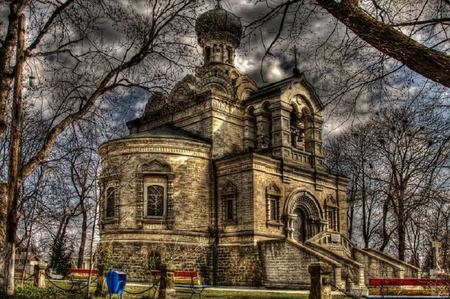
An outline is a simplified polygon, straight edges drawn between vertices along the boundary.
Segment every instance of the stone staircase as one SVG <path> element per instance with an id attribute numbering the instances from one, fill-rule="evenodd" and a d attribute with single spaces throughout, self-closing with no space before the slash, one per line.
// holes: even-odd
<path id="1" fill-rule="evenodd" d="M 306 241 L 305 245 L 319 253 L 342 264 L 342 275 L 341 280 L 345 282 L 345 288 L 349 290 L 365 288 L 368 283 L 369 278 L 378 277 L 395 277 L 399 278 L 412 277 L 416 278 L 420 277 L 421 273 L 420 269 L 377 250 L 373 249 L 361 249 L 354 245 L 350 240 L 336 232 L 321 232 L 312 238 Z"/>

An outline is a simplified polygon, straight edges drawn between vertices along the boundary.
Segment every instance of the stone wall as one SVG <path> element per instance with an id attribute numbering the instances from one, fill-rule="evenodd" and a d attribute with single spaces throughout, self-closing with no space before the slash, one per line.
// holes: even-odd
<path id="1" fill-rule="evenodd" d="M 176 270 L 190 270 L 200 272 L 204 283 L 208 284 L 212 283 L 209 278 L 211 271 L 209 267 L 211 254 L 210 246 L 206 245 L 191 245 L 171 243 L 166 244 L 160 243 L 130 242 L 125 243 L 119 242 L 113 242 L 113 259 L 116 264 L 113 268 L 123 271 L 127 274 L 127 280 L 143 282 L 149 281 L 150 277 L 150 268 L 148 260 L 150 254 L 156 252 L 160 255 L 162 263 L 169 263 L 173 265 Z"/>
<path id="2" fill-rule="evenodd" d="M 217 251 L 218 256 L 217 263 L 216 283 L 218 285 L 249 286 L 261 286 L 262 270 L 258 252 L 258 247 L 252 243 L 248 245 L 222 246 L 218 246 Z"/>
<path id="3" fill-rule="evenodd" d="M 279 288 L 308 289 L 310 285 L 310 275 L 308 271 L 308 266 L 312 263 L 321 262 L 318 258 L 286 241 L 269 241 L 267 242 L 259 242 L 259 250 L 261 258 L 261 262 L 264 274 L 263 279 L 263 286 L 268 287 Z"/>
<path id="4" fill-rule="evenodd" d="M 420 269 L 411 265 L 401 261 L 393 258 L 384 253 L 377 251 L 373 249 L 361 249 L 356 247 L 353 249 L 354 253 L 354 258 L 359 262 L 365 265 L 366 275 L 366 283 L 368 283 L 368 278 L 373 277 L 379 277 L 418 278 L 421 276 Z"/>
<path id="5" fill-rule="evenodd" d="M 261 286 L 262 270 L 257 246 L 253 244 L 245 245 L 219 245 L 214 253 L 213 246 L 205 245 L 168 244 L 158 243 L 130 242 L 125 243 L 117 242 L 113 242 L 114 260 L 116 264 L 113 268 L 124 271 L 127 275 L 127 280 L 144 282 L 149 280 L 150 267 L 148 261 L 149 253 L 156 252 L 160 253 L 162 263 L 169 263 L 173 265 L 176 270 L 186 270 L 199 271 L 201 275 L 203 283 L 211 285 L 256 286 Z M 213 268 L 216 268 L 216 275 L 213 274 Z"/>

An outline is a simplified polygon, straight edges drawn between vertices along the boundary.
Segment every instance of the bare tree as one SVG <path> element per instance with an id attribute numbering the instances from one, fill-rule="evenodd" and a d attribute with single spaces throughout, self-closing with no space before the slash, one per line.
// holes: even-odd
<path id="1" fill-rule="evenodd" d="M 195 49 L 190 42 L 191 25 L 197 3 L 193 0 L 171 1 L 93 1 L 81 0 L 51 1 L 18 0 L 1 3 L 2 7 L 7 13 L 0 26 L 0 137 L 10 139 L 7 171 L 8 179 L 1 182 L 2 197 L 0 202 L 7 208 L 6 223 L 5 289 L 7 295 L 13 295 L 14 259 L 18 218 L 19 187 L 34 170 L 46 160 L 58 138 L 72 123 L 85 117 L 95 106 L 104 104 L 105 96 L 114 92 L 126 94 L 129 88 L 144 88 L 149 91 L 163 88 L 170 84 L 183 69 L 192 65 L 189 56 Z M 30 157 L 20 165 L 19 161 L 21 145 L 21 126 L 25 121 L 21 105 L 25 98 L 33 100 L 36 108 L 44 111 L 46 132 Z M 36 84 L 23 85 L 24 77 Z"/>
<path id="2" fill-rule="evenodd" d="M 350 197 L 353 201 L 353 205 L 348 205 L 358 211 L 355 221 L 361 221 L 360 232 L 355 237 L 361 236 L 364 246 L 376 246 L 381 250 L 396 250 L 400 259 L 407 261 L 409 253 L 410 261 L 418 264 L 417 256 L 423 248 L 419 240 L 423 240 L 428 233 L 423 222 L 428 220 L 427 211 L 439 211 L 438 203 L 443 201 L 437 194 L 441 194 L 448 188 L 447 171 L 450 151 L 447 118 L 437 106 L 430 107 L 425 105 L 413 103 L 400 107 L 383 108 L 365 123 L 355 127 L 343 135 L 348 138 L 338 137 L 342 143 L 340 157 L 347 155 L 348 159 L 340 159 L 350 171 L 352 180 L 350 186 Z M 327 145 L 328 152 L 334 149 Z M 332 170 L 333 164 L 328 163 Z M 351 144 L 356 142 L 356 146 Z"/>
<path id="3" fill-rule="evenodd" d="M 278 24 L 271 26 L 272 36 L 266 43 L 264 58 L 272 55 L 275 45 L 283 39 L 300 39 L 300 30 L 308 31 L 307 22 L 319 17 L 323 19 L 323 9 L 350 30 L 360 39 L 386 55 L 398 61 L 417 73 L 446 87 L 450 87 L 450 74 L 445 70 L 450 69 L 448 29 L 450 18 L 450 2 L 446 0 L 423 1 L 409 0 L 404 1 L 388 0 L 373 0 L 369 1 L 349 0 L 336 1 L 332 0 L 294 0 L 272 1 L 252 0 L 257 6 L 267 2 L 267 9 L 251 21 L 247 27 L 247 34 L 259 33 L 259 27 L 263 24 L 276 19 Z M 341 36 L 342 46 L 352 46 L 346 42 L 346 32 Z M 333 25 L 333 20 L 329 20 L 322 28 L 326 26 L 336 29 Z M 361 52 L 365 50 L 360 47 Z"/>

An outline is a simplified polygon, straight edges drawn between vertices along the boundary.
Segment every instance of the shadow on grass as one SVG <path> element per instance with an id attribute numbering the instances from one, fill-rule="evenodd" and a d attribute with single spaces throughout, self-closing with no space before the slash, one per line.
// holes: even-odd
<path id="1" fill-rule="evenodd" d="M 47 287 L 43 289 L 39 289 L 31 285 L 27 285 L 22 288 L 16 288 L 14 297 L 7 297 L 0 293 L 0 298 L 23 299 L 81 299 L 86 298 L 86 289 L 83 290 L 83 293 L 75 291 L 76 292 L 67 291 L 72 285 L 66 281 L 59 281 L 54 285 L 47 282 Z M 308 294 L 287 293 L 273 292 L 241 291 L 205 290 L 202 294 L 202 299 L 211 299 L 215 298 L 220 299 L 257 299 L 261 298 L 266 299 L 289 299 L 293 298 L 300 299 L 308 299 Z M 147 287 L 130 286 L 126 288 L 126 292 L 132 292 L 130 293 L 125 293 L 123 298 L 142 299 L 148 299 L 153 298 L 153 291 L 147 291 Z M 190 298 L 191 294 L 188 292 L 177 291 L 176 296 L 177 298 L 184 299 Z M 102 299 L 109 298 L 109 294 L 103 297 L 95 297 L 91 295 L 90 299 Z M 95 293 L 95 284 L 91 289 L 91 294 Z M 114 295 L 113 298 L 119 298 L 119 295 Z M 140 294 L 130 294 L 133 293 L 138 293 L 139 292 L 145 292 Z M 198 298 L 198 296 L 196 295 L 191 298 Z"/>

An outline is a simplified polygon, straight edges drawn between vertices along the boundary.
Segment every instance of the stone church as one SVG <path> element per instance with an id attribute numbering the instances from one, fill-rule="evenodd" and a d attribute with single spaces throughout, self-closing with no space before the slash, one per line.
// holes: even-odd
<path id="1" fill-rule="evenodd" d="M 323 262 L 333 266 L 332 282 L 337 288 L 364 289 L 369 277 L 416 277 L 421 274 L 418 269 L 374 250 L 358 248 L 348 239 L 346 193 L 348 179 L 324 171 L 322 145 L 323 105 L 313 87 L 297 69 L 290 78 L 259 88 L 250 77 L 239 72 L 234 66 L 235 50 L 239 46 L 242 30 L 240 19 L 217 4 L 214 8 L 200 15 L 196 22 L 196 33 L 203 52 L 203 62 L 194 75 L 187 75 L 168 93 L 155 94 L 149 99 L 142 117 L 126 123 L 131 134 L 123 138 L 107 142 L 99 148 L 103 165 L 102 181 L 101 242 L 112 244 L 116 266 L 126 272 L 129 280 L 148 281 L 150 269 L 155 268 L 155 261 L 172 264 L 176 270 L 199 270 L 205 283 L 212 285 L 256 286 L 294 288 L 307 288 L 311 282 L 307 267 L 312 263 Z"/>

